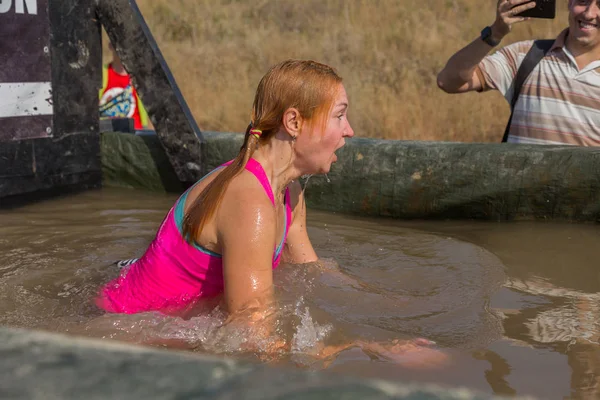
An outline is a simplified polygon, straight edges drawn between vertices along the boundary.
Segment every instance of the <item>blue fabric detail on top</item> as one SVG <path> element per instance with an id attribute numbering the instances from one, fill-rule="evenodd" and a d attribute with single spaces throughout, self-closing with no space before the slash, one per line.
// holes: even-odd
<path id="1" fill-rule="evenodd" d="M 220 167 L 215 169 L 200 179 L 183 194 L 177 201 L 175 205 L 174 214 L 175 222 L 179 232 L 183 237 L 183 223 L 186 199 L 189 193 L 193 188 L 213 173 L 222 168 Z M 279 256 L 283 248 L 285 242 L 287 230 L 287 196 L 284 196 L 284 230 L 282 238 L 276 249 L 274 259 Z M 209 250 L 194 242 L 192 244 L 195 248 L 204 253 L 215 257 L 222 258 L 221 254 Z"/>
<path id="2" fill-rule="evenodd" d="M 185 203 L 188 195 L 190 191 L 207 177 L 216 171 L 221 168 L 217 168 L 206 175 L 199 180 L 191 187 L 177 200 L 174 211 L 174 216 L 176 225 L 179 232 L 183 237 L 183 227 L 184 213 Z M 192 242 L 193 247 L 205 254 L 216 257 L 221 258 L 223 255 L 211 251 L 201 246 L 194 241 Z"/>
<path id="3" fill-rule="evenodd" d="M 287 210 L 286 197 L 288 196 L 284 196 L 284 226 L 283 224 L 284 229 L 283 236 L 276 250 L 275 254 L 275 258 L 277 258 L 280 254 L 282 250 L 286 238 L 287 228 Z"/>

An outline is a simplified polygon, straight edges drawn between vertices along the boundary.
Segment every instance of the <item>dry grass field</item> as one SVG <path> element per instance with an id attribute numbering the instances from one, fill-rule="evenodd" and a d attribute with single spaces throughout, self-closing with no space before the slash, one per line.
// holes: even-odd
<path id="1" fill-rule="evenodd" d="M 453 53 L 479 35 L 480 29 L 494 21 L 496 0 L 141 0 L 137 1 L 201 129 L 240 132 L 246 127 L 255 88 L 260 78 L 271 65 L 288 58 L 313 59 L 334 66 L 344 78 L 351 104 L 349 117 L 358 136 L 406 140 L 431 140 L 477 142 L 494 142 L 500 140 L 509 111 L 508 105 L 499 93 L 448 95 L 437 88 L 436 75 Z M 559 0 L 557 19 L 552 21 L 536 20 L 517 25 L 503 43 L 536 38 L 554 38 L 567 24 L 567 0 Z"/>

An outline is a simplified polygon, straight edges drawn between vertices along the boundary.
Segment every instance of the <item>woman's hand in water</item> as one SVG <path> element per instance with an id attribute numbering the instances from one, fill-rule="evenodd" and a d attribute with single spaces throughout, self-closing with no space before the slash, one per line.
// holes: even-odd
<path id="1" fill-rule="evenodd" d="M 442 351 L 434 348 L 435 342 L 420 338 L 412 340 L 394 340 L 388 343 L 357 341 L 349 344 L 334 346 L 323 346 L 319 351 L 317 356 L 320 358 L 333 360 L 337 354 L 350 348 L 357 347 L 362 349 L 363 351 L 376 357 L 385 359 L 392 362 L 409 368 L 420 369 L 436 368 L 441 366 L 448 361 L 448 355 Z"/>
<path id="2" fill-rule="evenodd" d="M 420 338 L 411 340 L 394 340 L 390 343 L 366 342 L 360 342 L 359 346 L 366 352 L 404 366 L 417 369 L 436 368 L 448 361 L 448 355 L 442 351 L 434 348 L 435 342 Z"/>

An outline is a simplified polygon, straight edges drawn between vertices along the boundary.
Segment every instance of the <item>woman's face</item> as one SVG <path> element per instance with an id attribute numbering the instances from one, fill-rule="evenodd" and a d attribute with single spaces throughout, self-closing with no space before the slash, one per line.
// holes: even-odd
<path id="1" fill-rule="evenodd" d="M 297 157 L 304 174 L 329 173 L 331 164 L 337 160 L 335 151 L 344 146 L 346 137 L 350 137 L 354 136 L 354 132 L 347 118 L 348 100 L 344 86 L 340 83 L 338 92 L 335 98 L 333 107 L 327 116 L 324 125 L 318 122 L 313 125 L 310 130 L 303 131 L 298 137 L 296 141 L 295 148 Z"/>

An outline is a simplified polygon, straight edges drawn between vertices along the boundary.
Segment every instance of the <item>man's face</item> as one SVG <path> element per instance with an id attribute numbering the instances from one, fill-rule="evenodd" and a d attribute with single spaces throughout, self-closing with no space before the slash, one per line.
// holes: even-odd
<path id="1" fill-rule="evenodd" d="M 584 47 L 592 47 L 600 44 L 600 0 L 569 0 L 569 34 L 575 42 Z"/>

